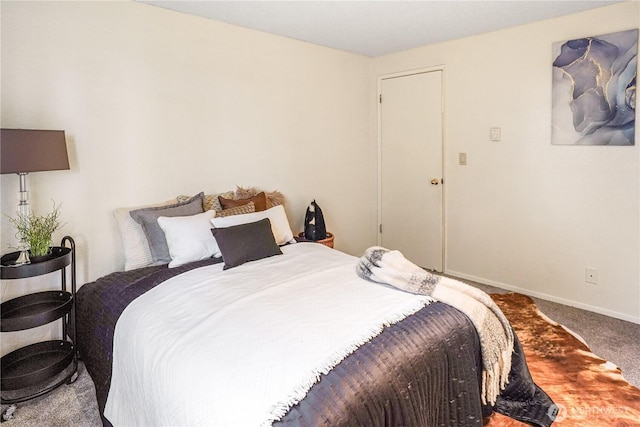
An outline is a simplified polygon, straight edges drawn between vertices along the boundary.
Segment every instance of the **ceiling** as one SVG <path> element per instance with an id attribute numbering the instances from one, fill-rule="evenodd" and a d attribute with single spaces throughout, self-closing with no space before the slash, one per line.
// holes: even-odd
<path id="1" fill-rule="evenodd" d="M 202 1 L 184 0 L 137 0 L 147 4 L 295 39 L 371 57 L 379 56 L 412 48 L 511 27 L 604 6 L 621 1 L 569 0 L 539 1 L 520 0 L 502 1 L 485 0 L 413 1 Z"/>

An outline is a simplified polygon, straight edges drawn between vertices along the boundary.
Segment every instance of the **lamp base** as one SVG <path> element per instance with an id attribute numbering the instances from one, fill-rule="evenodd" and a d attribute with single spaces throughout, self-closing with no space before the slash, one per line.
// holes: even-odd
<path id="1" fill-rule="evenodd" d="M 18 258 L 14 263 L 14 265 L 21 265 L 30 264 L 31 260 L 30 262 L 29 252 L 26 248 L 21 248 L 19 257 Z"/>

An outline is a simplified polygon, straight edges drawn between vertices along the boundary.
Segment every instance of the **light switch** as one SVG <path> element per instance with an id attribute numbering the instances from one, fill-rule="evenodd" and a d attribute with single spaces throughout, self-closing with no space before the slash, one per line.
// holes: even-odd
<path id="1" fill-rule="evenodd" d="M 490 140 L 493 141 L 500 141 L 501 139 L 501 128 L 499 127 L 494 127 L 490 128 Z"/>
<path id="2" fill-rule="evenodd" d="M 467 153 L 463 152 L 460 152 L 459 155 L 459 165 L 467 165 Z"/>

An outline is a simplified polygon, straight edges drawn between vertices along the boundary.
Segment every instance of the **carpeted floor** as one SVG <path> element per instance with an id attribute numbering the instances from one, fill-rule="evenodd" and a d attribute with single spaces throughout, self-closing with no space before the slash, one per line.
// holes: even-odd
<path id="1" fill-rule="evenodd" d="M 85 427 L 102 426 L 95 395 L 95 387 L 83 364 L 79 363 L 79 375 L 76 381 L 69 385 L 65 385 L 44 396 L 25 402 L 17 404 L 17 409 L 14 413 L 14 418 L 2 423 L 3 427 Z M 2 405 L 2 412 L 6 409 L 8 405 Z"/>
<path id="2" fill-rule="evenodd" d="M 618 365 L 621 369 L 625 379 L 640 388 L 640 325 L 635 324 L 546 301 L 534 299 L 541 311 L 549 317 L 573 330 L 586 340 L 593 353 Z M 80 427 L 101 426 L 95 396 L 95 388 L 82 363 L 80 363 L 78 380 L 70 385 L 65 385 L 45 396 L 26 402 L 20 403 L 13 419 L 2 424 L 7 427 L 76 426 Z M 504 293 L 504 290 L 482 285 L 473 284 L 490 293 Z M 7 405 L 2 405 L 2 411 L 6 409 Z"/>

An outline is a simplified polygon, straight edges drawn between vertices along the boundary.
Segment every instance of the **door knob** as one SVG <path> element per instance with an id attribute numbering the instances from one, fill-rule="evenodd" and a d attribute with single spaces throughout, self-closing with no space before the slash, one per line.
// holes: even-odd
<path id="1" fill-rule="evenodd" d="M 430 181 L 432 185 L 438 185 L 439 181 L 437 178 L 435 178 Z"/>

